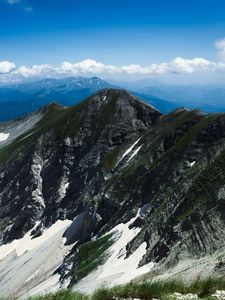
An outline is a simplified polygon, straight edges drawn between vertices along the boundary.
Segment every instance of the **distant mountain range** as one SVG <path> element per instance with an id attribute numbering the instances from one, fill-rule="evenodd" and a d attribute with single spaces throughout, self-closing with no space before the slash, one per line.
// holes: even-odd
<path id="1" fill-rule="evenodd" d="M 5 86 L 0 87 L 0 121 L 4 121 L 16 118 L 30 113 L 35 111 L 44 105 L 48 104 L 50 102 L 56 102 L 62 105 L 74 105 L 98 90 L 112 87 L 112 85 L 96 77 L 91 78 L 73 77 L 61 79 L 45 79 L 38 81 L 15 85 Z"/>
<path id="2" fill-rule="evenodd" d="M 102 89 L 109 88 L 125 88 L 135 95 L 141 98 L 147 103 L 154 107 L 161 112 L 166 114 L 182 106 L 192 109 L 198 108 L 206 112 L 225 112 L 225 87 L 212 85 L 168 85 L 160 83 L 156 81 L 147 83 L 149 81 L 127 83 L 123 82 L 108 82 L 96 77 L 89 78 L 81 77 L 69 77 L 61 79 L 43 79 L 38 81 L 6 86 L 0 86 L 0 121 L 4 121 L 11 120 L 36 111 L 41 107 L 51 102 L 57 103 L 63 106 L 71 106 L 77 104 L 94 93 Z"/>
<path id="3" fill-rule="evenodd" d="M 24 83 L 5 86 L 0 87 L 0 102 L 30 100 L 31 98 L 35 98 L 40 101 L 44 99 L 51 101 L 53 100 L 58 101 L 62 101 L 64 95 L 68 96 L 65 99 L 73 101 L 74 97 L 83 97 L 91 91 L 106 88 L 112 87 L 113 85 L 97 77 L 88 78 L 80 77 L 69 77 L 61 79 L 50 79 L 48 78 L 37 81 Z"/>
<path id="4" fill-rule="evenodd" d="M 116 87 L 112 84 L 105 81 L 97 77 L 88 78 L 80 77 L 67 77 L 69 78 L 57 79 L 45 79 L 34 82 L 29 82 L 15 85 L 3 86 L 0 87 L 0 121 L 5 121 L 17 118 L 35 111 L 51 102 L 54 102 L 64 106 L 71 106 L 78 103 L 95 92 L 102 89 Z M 164 113 L 166 113 L 178 107 L 174 104 L 154 96 L 136 91 L 134 94 L 144 99 L 148 103 Z"/>

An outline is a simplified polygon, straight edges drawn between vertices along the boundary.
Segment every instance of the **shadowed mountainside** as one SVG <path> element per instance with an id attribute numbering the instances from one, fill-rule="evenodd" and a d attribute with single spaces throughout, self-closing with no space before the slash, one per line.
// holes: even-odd
<path id="1" fill-rule="evenodd" d="M 58 222 L 70 221 L 61 230 L 66 241 L 62 260 L 52 263 L 46 271 L 29 280 L 27 272 L 23 282 L 16 285 L 17 293 L 12 289 L 20 259 L 24 269 L 24 260 L 30 252 L 18 257 L 4 257 L 3 262 L 10 261 L 15 273 L 9 273 L 0 285 L 4 295 L 25 294 L 53 275 L 57 274 L 57 284 L 66 284 L 81 290 L 86 285 L 87 290 L 105 281 L 112 283 L 124 282 L 138 276 L 169 276 L 175 274 L 194 277 L 223 274 L 224 266 L 223 254 L 225 221 L 225 113 L 208 115 L 196 110 L 179 109 L 167 115 L 161 113 L 124 90 L 112 89 L 103 89 L 74 107 L 66 108 L 53 103 L 40 110 L 37 118 L 35 114 L 19 122 L 1 123 L 0 128 L 3 133 L 11 131 L 9 137 L 26 121 L 28 125 L 22 135 L 14 134 L 10 142 L 0 141 L 0 213 L 1 241 L 0 254 L 10 242 L 29 236 L 32 242 L 39 241 Z M 134 267 L 127 278 L 126 262 Z M 118 261 L 121 265 L 117 274 L 112 272 Z M 37 251 L 29 260 L 28 267 L 36 259 Z M 8 269 L 0 269 L 2 277 Z M 49 262 L 43 260 L 46 269 Z"/>

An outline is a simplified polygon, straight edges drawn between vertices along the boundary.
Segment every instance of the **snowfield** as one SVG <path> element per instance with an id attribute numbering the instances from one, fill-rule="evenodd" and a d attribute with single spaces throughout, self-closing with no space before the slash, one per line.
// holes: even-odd
<path id="1" fill-rule="evenodd" d="M 24 237 L 11 243 L 0 246 L 0 284 L 1 296 L 9 297 L 13 297 L 34 295 L 38 293 L 43 293 L 60 288 L 58 281 L 58 275 L 52 276 L 54 272 L 61 264 L 65 255 L 66 255 L 72 246 L 65 246 L 65 239 L 63 235 L 68 226 L 72 223 L 69 219 L 64 221 L 59 220 L 49 228 L 44 231 L 43 235 L 34 239 L 30 235 L 31 231 L 27 233 Z"/>
<path id="2" fill-rule="evenodd" d="M 29 297 L 56 291 L 62 287 L 66 287 L 66 283 L 62 286 L 59 282 L 60 276 L 53 273 L 61 264 L 64 258 L 69 252 L 74 244 L 67 246 L 65 245 L 66 239 L 64 234 L 67 228 L 71 228 L 73 222 L 69 220 L 59 220 L 49 228 L 45 230 L 41 236 L 36 238 L 32 239 L 31 232 L 39 223 L 22 238 L 5 245 L 0 246 L 0 284 L 1 296 L 12 297 L 19 297 L 23 299 Z M 103 284 L 110 286 L 126 283 L 137 277 L 149 272 L 153 267 L 153 262 L 139 268 L 139 264 L 146 251 L 146 242 L 142 243 L 133 254 L 126 258 L 126 245 L 140 232 L 140 228 L 135 228 L 129 229 L 129 227 L 141 213 L 141 208 L 137 215 L 128 222 L 124 224 L 119 224 L 106 234 L 112 233 L 115 239 L 114 244 L 108 249 L 105 263 L 89 274 L 74 286 L 74 290 L 78 290 L 84 293 L 90 293 Z M 79 215 L 74 221 L 80 222 Z"/>
<path id="3" fill-rule="evenodd" d="M 13 252 L 15 253 L 17 257 L 23 255 L 26 251 L 30 251 L 44 243 L 53 236 L 66 227 L 68 227 L 71 223 L 72 222 L 68 220 L 64 221 L 58 220 L 57 222 L 48 229 L 44 231 L 44 232 L 41 236 L 34 239 L 32 239 L 31 233 L 39 224 L 39 222 L 37 222 L 33 229 L 28 232 L 23 238 L 16 240 L 8 244 L 0 246 L 0 261 L 11 253 Z"/>
<path id="4" fill-rule="evenodd" d="M 133 218 L 128 222 L 124 224 L 119 224 L 108 233 L 114 233 L 114 237 L 118 237 L 117 238 L 116 242 L 109 248 L 108 253 L 108 258 L 104 264 L 100 266 L 94 271 L 84 278 L 74 286 L 74 291 L 78 290 L 78 291 L 89 294 L 99 287 L 103 284 L 110 286 L 127 283 L 138 276 L 140 276 L 150 271 L 154 267 L 153 262 L 139 268 L 139 264 L 143 256 L 146 252 L 146 243 L 142 243 L 139 247 L 133 254 L 126 258 L 126 245 L 140 232 L 141 228 L 135 228 L 129 229 L 129 225 L 132 224 L 139 215 L 141 210 L 139 210 L 137 216 Z"/>
<path id="5" fill-rule="evenodd" d="M 4 141 L 8 139 L 9 135 L 8 133 L 0 133 L 0 142 Z"/>
<path id="6" fill-rule="evenodd" d="M 18 137 L 33 128 L 36 123 L 44 116 L 41 112 L 37 112 L 39 113 L 32 114 L 26 117 L 19 119 L 7 122 L 4 122 L 0 123 L 0 148 L 10 143 Z M 30 133 L 29 135 L 30 135 L 34 133 Z"/>
<path id="7" fill-rule="evenodd" d="M 69 220 L 59 220 L 49 228 L 44 231 L 42 236 L 32 239 L 31 232 L 39 223 L 21 239 L 15 240 L 11 243 L 0 246 L 0 284 L 1 296 L 25 299 L 30 296 L 42 295 L 49 292 L 54 292 L 61 288 L 67 287 L 68 281 L 64 284 L 59 283 L 60 276 L 54 271 L 63 263 L 63 258 L 67 255 L 74 245 L 66 246 L 65 243 L 67 240 L 65 236 L 69 237 L 68 230 L 81 230 L 80 226 L 82 216 L 78 215 L 73 222 Z M 138 211 L 137 215 L 125 224 L 121 223 L 106 234 L 113 234 L 115 241 L 111 247 L 107 250 L 106 255 L 105 262 L 76 284 L 73 288 L 74 291 L 78 291 L 89 294 L 101 286 L 104 285 L 111 287 L 115 285 L 127 283 L 138 277 L 144 278 L 146 274 L 150 272 L 154 266 L 152 262 L 140 267 L 139 264 L 146 252 L 146 242 L 141 244 L 132 255 L 126 258 L 126 245 L 140 232 L 141 228 L 128 228 L 145 209 L 144 207 Z M 184 260 L 171 270 L 162 269 L 155 278 L 158 280 L 164 280 L 174 278 L 195 280 L 200 277 L 209 277 L 213 273 L 213 269 L 218 259 L 218 252 L 217 255 L 206 257 L 196 260 Z"/>

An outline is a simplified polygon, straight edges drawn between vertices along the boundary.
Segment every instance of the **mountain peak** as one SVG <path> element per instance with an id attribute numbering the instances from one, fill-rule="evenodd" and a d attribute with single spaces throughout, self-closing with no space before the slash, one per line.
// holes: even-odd
<path id="1" fill-rule="evenodd" d="M 35 111 L 52 101 L 56 102 L 64 106 L 70 106 L 80 102 L 100 89 L 113 87 L 111 84 L 97 77 L 87 78 L 89 77 L 76 77 L 72 77 L 53 79 L 44 79 L 37 81 L 28 82 L 2 87 L 0 87 L 0 110 L 2 113 L 0 117 L 0 121 L 5 121 L 16 118 Z M 10 101 L 10 105 L 6 104 Z"/>
<path id="2" fill-rule="evenodd" d="M 77 136 L 76 135 L 81 133 L 83 137 L 85 132 L 92 137 L 93 143 L 102 136 L 108 136 L 109 140 L 116 139 L 113 136 L 121 132 L 121 135 L 132 135 L 132 131 L 136 132 L 142 132 L 156 123 L 161 116 L 161 114 L 156 110 L 135 97 L 125 90 L 117 89 L 103 89 L 76 105 L 71 107 L 65 107 L 53 102 L 49 103 L 37 112 L 43 116 L 28 133 L 26 139 L 24 139 L 25 135 L 16 143 L 18 150 L 25 145 L 23 144 L 46 134 L 50 129 L 55 134 L 64 138 Z M 3 149 L 2 157 L 10 157 L 15 152 L 13 148 L 8 151 L 8 149 Z M 117 133 L 115 132 L 115 128 L 117 128 Z"/>
<path id="3" fill-rule="evenodd" d="M 137 104 L 145 107 L 149 109 L 149 110 L 153 110 L 157 111 L 156 109 L 128 91 L 124 89 L 114 88 L 106 88 L 96 92 L 93 96 L 89 97 L 91 98 L 95 101 L 97 101 L 99 100 L 103 102 L 115 101 L 118 105 L 124 105 L 125 102 L 128 105 Z"/>
<path id="4" fill-rule="evenodd" d="M 88 104 L 90 113 L 92 114 L 95 113 L 97 118 L 100 120 L 104 119 L 104 123 L 113 123 L 115 127 L 122 122 L 129 124 L 135 124 L 139 128 L 147 128 L 156 122 L 157 120 L 162 114 L 152 107 L 142 101 L 138 98 L 134 96 L 127 91 L 122 89 L 111 89 L 104 89 L 97 92 L 86 100 Z"/>
<path id="5" fill-rule="evenodd" d="M 2 294 L 15 299 L 43 282 L 43 288 L 50 279 L 48 274 L 43 280 L 42 273 L 51 274 L 55 269 L 60 283 L 70 282 L 70 287 L 92 289 L 104 282 L 111 284 L 115 278 L 120 282 L 127 271 L 127 264 L 134 268 L 130 280 L 143 273 L 151 271 L 149 267 L 156 263 L 158 269 L 153 269 L 154 275 L 181 263 L 180 267 L 168 271 L 168 275 L 182 270 L 179 275 L 186 276 L 186 272 L 191 275 L 190 269 L 183 264 L 182 259 L 190 261 L 197 257 L 206 256 L 206 263 L 201 261 L 202 267 L 210 268 L 209 272 L 222 272 L 224 266 L 212 261 L 211 257 L 212 253 L 221 256 L 225 238 L 224 198 L 225 166 L 225 114 L 206 116 L 195 111 L 181 110 L 163 117 L 159 112 L 125 90 L 111 88 L 101 90 L 77 105 L 66 109 L 54 103 L 47 105 L 45 114 L 37 114 L 23 121 L 2 125 L 1 136 L 9 141 L 0 150 L 0 215 L 1 219 L 0 254 L 1 259 L 0 274 L 4 274 L 4 281 L 0 282 Z M 15 245 L 23 255 L 8 254 L 13 250 L 14 240 L 18 240 Z M 113 270 L 120 264 L 122 270 L 106 274 L 104 270 Z M 20 281 L 15 280 L 19 274 L 24 275 Z M 33 277 L 34 270 L 43 269 Z M 36 241 L 45 240 L 37 247 Z M 63 245 L 63 239 L 67 242 L 68 248 Z M 87 281 L 91 272 L 92 282 Z M 108 257 L 109 250 L 113 260 Z M 137 263 L 133 264 L 133 256 Z"/>

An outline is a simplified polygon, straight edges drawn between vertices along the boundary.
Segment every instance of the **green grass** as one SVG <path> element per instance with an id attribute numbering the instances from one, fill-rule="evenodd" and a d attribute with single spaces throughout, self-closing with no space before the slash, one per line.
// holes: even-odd
<path id="1" fill-rule="evenodd" d="M 88 300 L 89 298 L 88 296 L 80 293 L 74 292 L 68 289 L 69 290 L 64 289 L 66 290 L 61 290 L 56 293 L 53 293 L 42 296 L 38 296 L 33 298 L 28 298 L 28 300 Z"/>
<path id="2" fill-rule="evenodd" d="M 100 115 L 100 117 L 97 124 L 96 132 L 96 136 L 98 136 L 104 129 L 109 122 L 109 121 L 113 116 L 116 112 L 116 102 L 117 100 L 115 96 L 110 102 L 105 105 Z"/>
<path id="3" fill-rule="evenodd" d="M 37 122 L 33 128 L 27 131 L 16 139 L 11 143 L 0 149 L 0 155 L 1 159 L 0 163 L 4 163 L 14 158 L 18 155 L 18 152 L 24 152 L 21 150 L 26 149 L 26 151 L 32 151 L 36 144 L 37 139 L 43 134 L 52 130 L 57 137 L 74 137 L 77 133 L 84 123 L 87 116 L 88 110 L 89 104 L 90 106 L 91 97 L 90 97 L 75 106 L 64 109 L 58 105 L 53 103 L 48 106 L 45 113 L 44 117 L 38 122 Z M 94 138 L 97 139 L 104 130 L 110 120 L 116 112 L 116 97 L 106 105 L 104 107 L 99 117 L 96 121 L 96 134 Z"/>
<path id="4" fill-rule="evenodd" d="M 27 131 L 16 139 L 11 143 L 0 150 L 1 162 L 4 162 L 17 156 L 17 150 L 26 149 L 26 151 L 31 148 L 35 146 L 37 138 L 38 138 L 43 134 L 49 131 L 49 130 L 53 130 L 56 135 L 61 136 L 67 136 L 71 137 L 75 135 L 81 126 L 85 118 L 86 110 L 88 106 L 88 99 L 75 106 L 66 109 L 62 109 L 61 107 L 54 104 L 50 104 L 46 110 L 45 116 L 31 129 Z"/>
<path id="5" fill-rule="evenodd" d="M 172 156 L 177 154 L 177 150 L 180 150 L 186 146 L 188 142 L 189 142 L 206 127 L 219 117 L 218 115 L 214 115 L 208 116 L 200 115 L 195 111 L 184 111 L 180 112 L 174 112 L 161 119 L 157 124 L 145 132 L 142 138 L 144 142 L 139 159 L 126 166 L 122 171 L 121 177 L 113 176 L 107 183 L 105 187 L 106 191 L 113 186 L 113 190 L 118 191 L 120 203 L 126 192 L 120 185 L 120 182 L 123 182 L 123 186 L 127 184 L 127 190 L 130 191 L 130 186 L 134 186 L 137 178 L 136 174 L 147 165 L 149 167 L 148 174 L 155 170 L 162 162 L 167 153 Z M 160 146 L 164 138 L 169 137 L 174 134 L 173 132 L 181 130 L 181 127 L 183 133 L 177 140 L 172 147 L 165 152 L 161 153 L 154 162 L 150 164 L 149 159 L 149 153 L 154 153 Z M 111 167 L 112 167 L 117 155 L 115 148 L 115 152 L 113 151 L 105 157 L 105 165 Z M 147 174 L 145 172 L 145 178 L 148 178 Z M 175 156 L 174 160 L 177 160 Z M 116 192 L 114 196 L 117 196 Z"/>
<path id="6" fill-rule="evenodd" d="M 86 276 L 104 261 L 105 256 L 105 252 L 113 243 L 113 239 L 111 234 L 108 234 L 96 240 L 91 241 L 84 244 L 79 247 L 78 258 L 78 266 L 75 270 L 74 276 L 76 277 L 76 281 L 81 279 L 85 277 Z"/>
<path id="7" fill-rule="evenodd" d="M 103 167 L 110 170 L 114 167 L 115 167 L 116 164 L 119 159 L 119 155 L 121 152 L 122 146 L 120 145 L 116 147 L 106 154 L 102 162 Z"/>
<path id="8" fill-rule="evenodd" d="M 224 175 L 225 167 L 225 151 L 223 151 L 217 157 L 196 179 L 191 188 L 187 193 L 184 200 L 180 206 L 177 210 L 178 216 L 178 221 L 181 221 L 192 214 L 198 208 L 205 203 L 218 203 L 218 192 L 221 187 L 223 187 L 225 180 L 225 173 Z M 207 177 L 207 182 L 206 180 Z"/>
<path id="9" fill-rule="evenodd" d="M 130 186 L 136 186 L 137 182 L 137 178 L 136 173 L 141 174 L 144 167 L 148 165 L 148 170 L 144 172 L 144 178 L 141 179 L 142 183 L 151 176 L 159 167 L 159 171 L 164 162 L 164 157 L 169 158 L 173 161 L 179 161 L 179 156 L 183 153 L 184 149 L 195 137 L 199 135 L 221 116 L 219 114 L 215 114 L 207 116 L 198 115 L 195 111 L 190 111 L 192 112 L 179 113 L 177 118 L 172 122 L 169 119 L 168 122 L 164 122 L 170 117 L 168 116 L 157 124 L 161 126 L 161 127 L 166 126 L 163 131 L 158 134 L 158 140 L 150 141 L 151 145 L 148 145 L 146 152 L 143 146 L 142 150 L 142 154 L 138 160 L 133 162 L 123 169 L 120 176 L 113 176 L 107 183 L 105 187 L 106 193 L 108 189 L 114 190 L 114 195 L 120 202 L 124 200 L 126 195 L 130 190 Z M 191 171 L 200 175 L 195 179 L 191 188 L 185 196 L 184 200 L 178 208 L 176 212 L 176 222 L 183 221 L 203 205 L 206 203 L 216 202 L 219 189 L 223 186 L 225 179 L 224 171 L 225 169 L 225 153 L 223 152 L 204 170 L 199 169 L 196 173 L 196 166 L 186 171 L 185 175 L 189 178 L 194 178 L 194 173 L 192 176 Z M 186 133 L 179 137 L 175 144 L 164 153 L 164 151 L 151 165 L 149 162 L 149 153 L 158 143 L 162 141 L 162 136 L 165 136 L 175 129 L 178 129 L 184 125 L 189 128 Z M 150 129 L 142 139 L 146 140 L 145 145 L 149 139 L 148 134 L 153 135 Z M 190 128 L 188 124 L 193 124 Z"/>
<path id="10" fill-rule="evenodd" d="M 193 294 L 197 294 L 199 299 L 206 300 L 212 300 L 217 299 L 211 295 L 217 290 L 225 290 L 225 279 L 213 279 L 209 278 L 204 280 L 198 280 L 194 282 L 189 283 L 185 283 L 181 281 L 177 280 L 157 281 L 146 281 L 139 283 L 130 283 L 125 285 L 117 286 L 110 288 L 103 286 L 90 295 L 86 295 L 68 290 L 62 290 L 54 294 L 50 294 L 33 298 L 29 298 L 28 300 L 95 300 L 131 299 L 136 298 L 146 300 L 158 299 L 161 300 L 176 300 L 176 296 L 175 293 L 179 293 L 184 295 L 189 293 Z"/>
<path id="11" fill-rule="evenodd" d="M 207 127 L 218 119 L 219 119 L 220 115 L 218 114 L 213 114 L 206 117 L 202 117 L 195 125 L 191 127 L 189 131 L 172 147 L 170 151 L 175 152 L 185 147 L 203 130 L 207 128 Z"/>

